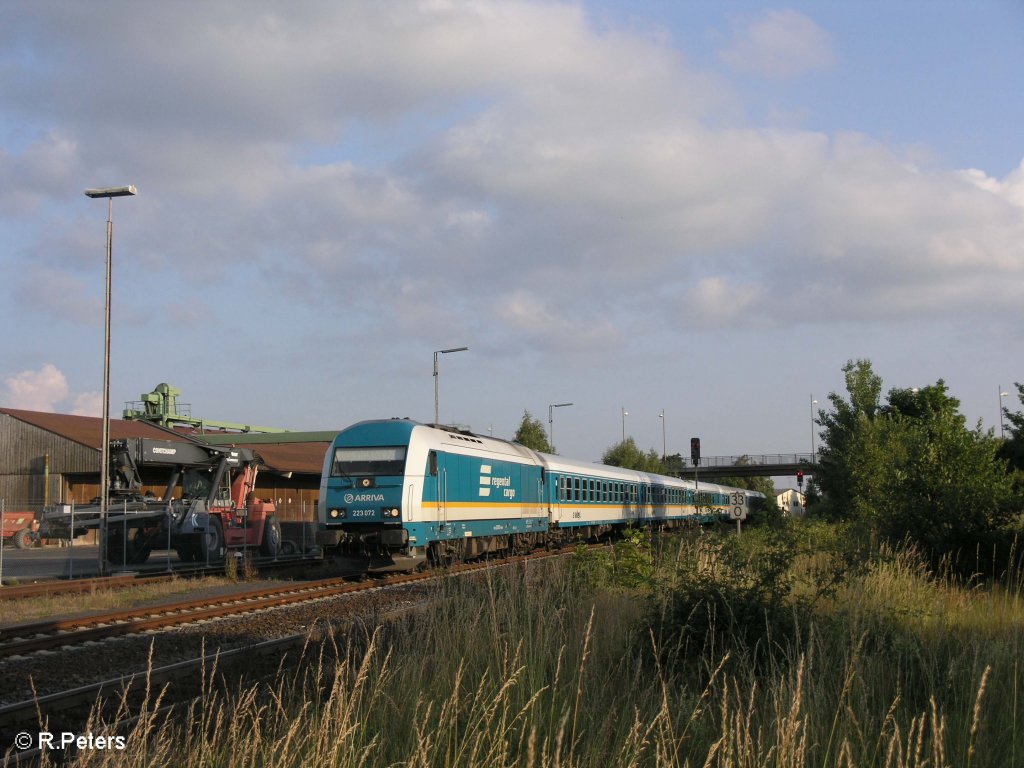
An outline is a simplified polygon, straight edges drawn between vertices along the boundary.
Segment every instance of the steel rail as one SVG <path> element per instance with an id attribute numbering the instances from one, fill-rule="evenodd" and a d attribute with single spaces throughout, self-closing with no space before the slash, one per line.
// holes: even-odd
<path id="1" fill-rule="evenodd" d="M 0 627 L 0 659 L 92 641 L 187 624 L 203 620 L 228 617 L 265 609 L 285 606 L 392 585 L 403 584 L 560 555 L 572 550 L 559 550 L 553 552 L 543 551 L 529 555 L 459 564 L 443 570 L 394 575 L 362 582 L 354 582 L 344 576 L 280 587 L 273 587 L 223 595 L 95 614 L 90 616 L 19 624 Z"/>
<path id="2" fill-rule="evenodd" d="M 167 566 L 147 567 L 127 573 L 120 573 L 105 577 L 86 577 L 74 579 L 51 579 L 30 584 L 0 587 L 0 601 L 64 594 L 73 594 L 109 588 L 136 585 L 140 583 L 155 583 L 176 578 L 200 577 L 210 575 L 224 575 L 225 567 L 223 562 L 211 565 L 189 563 L 173 565 L 169 573 Z M 280 556 L 275 559 L 256 558 L 251 562 L 258 571 L 290 567 L 319 562 L 319 557 L 289 556 Z"/>
<path id="3" fill-rule="evenodd" d="M 303 632 L 225 650 L 220 649 L 193 659 L 131 673 L 103 681 L 6 705 L 0 707 L 0 738 L 12 737 L 15 731 L 30 732 L 58 718 L 86 721 L 100 701 L 106 701 L 107 707 L 121 711 L 121 702 L 131 700 L 133 706 L 145 706 L 159 696 L 164 705 L 160 709 L 164 712 L 202 695 L 202 689 L 209 683 L 205 678 L 191 683 L 192 688 L 199 687 L 200 693 L 191 693 L 191 687 L 168 693 L 167 686 L 189 678 L 197 672 L 225 674 L 232 664 L 237 665 L 240 674 L 251 671 L 253 657 L 273 659 L 271 672 L 277 672 L 284 653 L 293 649 L 301 650 L 310 643 L 320 643 L 352 622 L 345 622 L 339 626 L 316 625 Z M 487 569 L 524 564 L 528 561 L 552 558 L 575 552 L 575 546 L 557 550 L 536 552 L 529 555 L 474 562 L 422 573 L 396 575 L 347 585 L 352 591 L 367 590 L 410 582 L 457 576 Z M 5 766 L 35 765 L 41 756 L 40 749 L 29 749 L 0 756 Z M 133 715 L 119 723 L 119 730 L 136 719 Z M 63 729 L 71 727 L 73 722 L 64 722 Z M 254 611 L 264 606 L 260 605 L 248 608 Z"/>

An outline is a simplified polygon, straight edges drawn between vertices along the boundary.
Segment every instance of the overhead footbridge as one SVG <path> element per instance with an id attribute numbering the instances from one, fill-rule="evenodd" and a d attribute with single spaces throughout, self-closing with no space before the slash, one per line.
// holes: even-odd
<path id="1" fill-rule="evenodd" d="M 713 480 L 726 477 L 785 476 L 796 476 L 799 471 L 807 475 L 813 475 L 818 467 L 816 454 L 805 453 L 803 454 L 776 454 L 702 457 L 698 467 L 688 464 L 673 474 L 692 480 L 696 474 L 697 479 Z"/>

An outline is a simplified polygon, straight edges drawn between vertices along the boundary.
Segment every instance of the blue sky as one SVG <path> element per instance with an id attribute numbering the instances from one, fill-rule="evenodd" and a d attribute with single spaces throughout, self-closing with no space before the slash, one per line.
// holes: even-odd
<path id="1" fill-rule="evenodd" d="M 0 368 L 0 405 L 98 414 L 101 379 L 105 205 L 81 195 L 86 187 L 136 184 L 139 197 L 115 201 L 112 410 L 166 380 L 204 417 L 308 429 L 339 428 L 368 417 L 433 418 L 432 352 L 467 345 L 470 351 L 441 358 L 441 418 L 510 437 L 525 409 L 546 421 L 548 403 L 574 402 L 556 415 L 556 442 L 564 455 L 594 460 L 626 430 L 644 447 L 661 448 L 663 408 L 670 453 L 701 435 L 706 455 L 810 450 L 810 400 L 840 389 L 847 359 L 871 358 L 886 387 L 924 386 L 944 377 L 970 421 L 996 427 L 999 392 L 1024 379 L 1024 194 L 1023 5 L 1007 1 L 534 3 L 437 1 L 416 3 L 139 3 L 9 2 L 0 7 Z"/>

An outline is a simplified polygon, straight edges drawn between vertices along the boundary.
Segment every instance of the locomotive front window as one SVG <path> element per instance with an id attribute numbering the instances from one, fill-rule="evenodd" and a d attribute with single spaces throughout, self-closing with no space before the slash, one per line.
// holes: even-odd
<path id="1" fill-rule="evenodd" d="M 339 447 L 335 449 L 331 472 L 331 476 L 362 476 L 403 475 L 405 466 L 406 446 L 394 446 L 392 447 Z"/>

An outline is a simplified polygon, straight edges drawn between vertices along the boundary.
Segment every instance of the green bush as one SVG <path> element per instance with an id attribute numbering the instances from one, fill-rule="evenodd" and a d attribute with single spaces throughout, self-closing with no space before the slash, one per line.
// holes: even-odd
<path id="1" fill-rule="evenodd" d="M 623 532 L 622 537 L 610 548 L 591 548 L 581 544 L 574 553 L 570 572 L 573 579 L 588 589 L 621 588 L 633 590 L 650 588 L 655 572 L 655 562 L 651 529 L 628 528 Z"/>
<path id="2" fill-rule="evenodd" d="M 787 529 L 764 529 L 764 536 L 704 536 L 682 550 L 674 567 L 651 597 L 645 619 L 644 633 L 652 637 L 660 661 L 670 665 L 682 660 L 727 653 L 759 664 L 773 659 L 779 651 L 786 652 L 796 638 L 807 603 L 803 597 L 794 599 L 792 565 L 799 551 Z"/>

